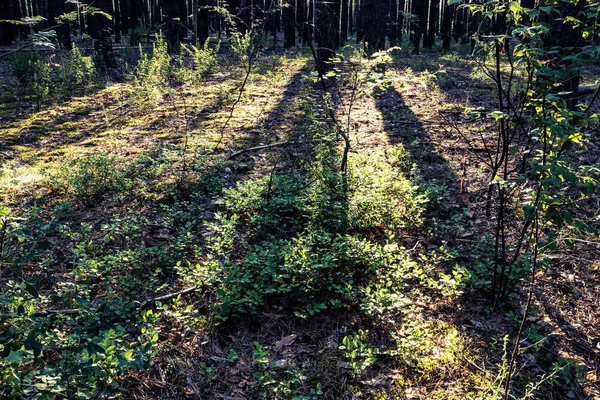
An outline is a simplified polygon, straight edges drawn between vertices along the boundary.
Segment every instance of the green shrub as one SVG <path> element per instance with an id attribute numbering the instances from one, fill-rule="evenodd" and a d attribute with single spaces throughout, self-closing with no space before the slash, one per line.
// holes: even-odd
<path id="1" fill-rule="evenodd" d="M 280 230 L 299 229 L 299 220 L 303 219 L 303 210 L 306 199 L 302 196 L 302 189 L 305 183 L 300 174 L 293 173 L 279 176 L 267 177 L 255 180 L 250 180 L 240 183 L 234 188 L 224 189 L 224 200 L 225 206 L 230 213 L 236 214 L 245 222 L 256 231 L 263 229 L 276 228 Z"/>
<path id="2" fill-rule="evenodd" d="M 49 63 L 41 59 L 37 52 L 27 52 L 21 51 L 16 53 L 11 57 L 10 66 L 13 73 L 17 78 L 21 85 L 30 89 L 39 109 L 42 103 L 46 101 L 50 93 L 51 81 L 51 69 Z"/>
<path id="3" fill-rule="evenodd" d="M 125 172 L 120 159 L 115 156 L 108 155 L 104 153 L 91 153 L 83 156 L 78 160 L 70 165 L 63 168 L 58 172 L 50 176 L 48 181 L 51 187 L 56 191 L 65 193 L 72 196 L 77 200 L 85 204 L 90 204 L 94 202 L 102 200 L 107 195 L 127 189 L 129 183 L 125 177 Z"/>
<path id="4" fill-rule="evenodd" d="M 210 39 L 208 37 L 202 46 L 199 42 L 195 45 L 189 45 L 181 44 L 179 56 L 175 58 L 175 64 L 172 69 L 172 76 L 175 82 L 182 84 L 189 83 L 197 84 L 201 83 L 206 76 L 215 71 L 218 66 L 218 60 L 217 56 L 220 48 L 220 41 L 215 48 L 210 48 Z"/>
<path id="5" fill-rule="evenodd" d="M 362 308 L 369 311 L 392 308 L 404 304 L 398 292 L 407 268 L 413 265 L 401 249 L 394 245 L 374 243 L 360 236 L 366 231 L 382 228 L 391 239 L 398 230 L 418 227 L 426 199 L 400 171 L 407 166 L 407 153 L 399 146 L 391 150 L 353 156 L 350 164 L 352 168 L 347 175 L 341 174 L 331 167 L 337 164 L 327 149 L 317 150 L 318 162 L 309 164 L 307 170 L 248 180 L 223 191 L 223 209 L 215 215 L 215 221 L 204 223 L 207 229 L 206 238 L 213 259 L 200 267 L 199 275 L 211 282 L 217 298 L 216 312 L 222 319 L 237 314 L 256 312 L 271 297 L 290 296 L 303 300 L 306 305 L 298 309 L 297 314 L 302 316 L 311 315 L 325 309 L 360 304 L 359 298 L 373 298 Z M 373 277 L 380 286 L 364 286 Z M 348 234 L 350 229 L 360 234 Z"/>
<path id="6" fill-rule="evenodd" d="M 249 30 L 245 33 L 235 32 L 231 35 L 231 48 L 234 54 L 239 61 L 245 61 L 248 57 L 252 49 L 252 37 Z"/>
<path id="7" fill-rule="evenodd" d="M 97 76 L 95 66 L 91 56 L 83 56 L 77 47 L 73 47 L 71 51 L 59 59 L 60 64 L 56 72 L 56 77 L 58 81 L 62 96 L 67 97 L 77 87 L 84 89 L 95 84 L 97 80 Z"/>
<path id="8" fill-rule="evenodd" d="M 182 45 L 182 49 L 191 57 L 193 64 L 193 68 L 195 73 L 196 81 L 200 81 L 207 75 L 215 71 L 218 66 L 218 61 L 217 57 L 220 49 L 220 41 L 214 48 L 210 49 L 210 38 L 207 38 L 203 45 L 198 44 L 186 46 L 187 45 Z"/>
<path id="9" fill-rule="evenodd" d="M 38 109 L 39 110 L 42 103 L 46 101 L 50 92 L 50 75 L 51 69 L 47 62 L 37 59 L 31 65 L 32 73 L 32 77 L 31 88 L 37 103 Z"/>
<path id="10" fill-rule="evenodd" d="M 168 46 L 162 37 L 162 32 L 156 35 L 157 39 L 153 46 L 152 54 L 150 57 L 145 53 L 140 44 L 140 60 L 136 72 L 136 79 L 140 84 L 149 86 L 156 85 L 160 86 L 168 82 L 169 76 L 169 68 L 172 59 L 168 52 Z"/>
<path id="11" fill-rule="evenodd" d="M 136 46 L 142 43 L 147 36 L 150 32 L 149 28 L 145 25 L 139 22 L 136 26 L 128 31 L 129 45 L 132 46 Z"/>
<path id="12" fill-rule="evenodd" d="M 354 287 L 355 283 L 362 282 L 365 277 L 380 270 L 405 271 L 405 266 L 411 265 L 396 246 L 374 244 L 358 236 L 348 235 L 338 235 L 318 230 L 308 230 L 288 240 L 281 240 L 253 246 L 248 255 L 242 262 L 215 262 L 208 266 L 210 279 L 219 301 L 214 309 L 221 318 L 226 319 L 232 314 L 253 313 L 263 306 L 268 296 L 283 296 L 293 293 L 295 298 L 308 303 L 305 309 L 299 308 L 298 315 L 302 316 L 311 315 L 328 308 L 335 308 L 360 304 L 360 286 Z M 401 273 L 394 275 L 396 288 L 401 284 Z"/>
<path id="13" fill-rule="evenodd" d="M 19 52 L 13 55 L 10 62 L 11 70 L 22 86 L 30 89 L 39 106 L 50 97 L 67 98 L 76 87 L 84 89 L 95 84 L 98 79 L 92 57 L 82 55 L 75 46 L 71 51 L 58 56 L 52 63 L 45 61 L 35 52 Z"/>
<path id="14" fill-rule="evenodd" d="M 10 70 L 17 79 L 21 85 L 29 85 L 33 77 L 33 72 L 31 67 L 34 62 L 39 59 L 37 52 L 21 51 L 17 52 L 10 56 L 9 61 L 9 66 Z"/>
<path id="15" fill-rule="evenodd" d="M 119 324 L 106 327 L 111 312 L 105 302 L 91 306 L 82 305 L 80 313 L 69 315 L 53 315 L 36 312 L 48 299 L 39 295 L 35 289 L 27 284 L 10 282 L 0 290 L 0 353 L 0 395 L 4 398 L 77 398 L 86 399 L 111 397 L 120 392 L 126 392 L 136 370 L 148 369 L 153 345 L 158 339 L 156 332 L 143 319 L 139 322 L 142 327 L 137 336 L 129 333 Z"/>

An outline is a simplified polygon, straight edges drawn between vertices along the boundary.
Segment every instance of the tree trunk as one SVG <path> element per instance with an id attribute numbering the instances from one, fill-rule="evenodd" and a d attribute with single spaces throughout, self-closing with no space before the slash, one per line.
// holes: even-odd
<path id="1" fill-rule="evenodd" d="M 301 43 L 304 43 L 304 25 L 306 22 L 306 9 L 304 0 L 295 0 L 295 26 L 297 30 L 297 34 L 302 37 Z"/>
<path id="2" fill-rule="evenodd" d="M 412 14 L 416 15 L 417 19 L 416 21 L 413 21 L 414 32 L 413 43 L 413 54 L 418 55 L 421 41 L 421 37 L 427 35 L 427 27 L 428 5 L 428 0 L 413 0 L 412 6 L 413 10 Z"/>
<path id="3" fill-rule="evenodd" d="M 428 24 L 428 28 L 424 39 L 423 48 L 432 48 L 435 42 L 435 34 L 438 22 L 439 6 L 439 0 L 429 0 Z"/>
<path id="4" fill-rule="evenodd" d="M 361 10 L 362 4 L 360 2 L 364 0 L 354 0 L 354 15 L 356 34 L 356 42 L 360 44 L 363 40 L 363 31 L 361 21 Z"/>
<path id="5" fill-rule="evenodd" d="M 198 2 L 200 1 L 198 0 L 188 0 L 191 2 L 190 6 L 191 25 L 192 39 L 192 43 L 196 43 L 198 40 L 198 18 L 199 14 L 198 12 L 199 6 Z"/>
<path id="6" fill-rule="evenodd" d="M 277 0 L 270 0 L 269 12 L 266 16 L 269 22 L 267 26 L 267 30 L 272 34 L 273 42 L 273 46 L 276 47 L 277 43 L 277 34 L 279 30 L 280 17 L 279 12 Z"/>
<path id="7" fill-rule="evenodd" d="M 475 35 L 477 31 L 478 27 L 479 14 L 478 13 L 472 14 L 473 13 L 468 13 L 467 15 L 468 19 L 467 28 L 467 35 L 466 39 L 471 41 L 470 42 L 471 48 L 471 53 L 473 52 L 476 44 L 476 40 Z"/>
<path id="8" fill-rule="evenodd" d="M 144 2 L 141 0 L 129 0 L 129 13 L 127 13 L 129 16 L 129 28 L 135 28 L 139 24 L 145 24 L 146 19 L 145 16 L 145 11 Z"/>
<path id="9" fill-rule="evenodd" d="M 103 15 L 99 14 L 91 14 L 87 16 L 87 32 L 92 38 L 97 39 L 101 37 L 103 38 L 106 36 L 106 32 L 100 32 L 113 28 L 112 21 L 107 18 Z M 98 8 L 102 11 L 110 15 L 114 14 L 112 0 L 96 0 L 93 6 Z"/>
<path id="10" fill-rule="evenodd" d="M 248 0 L 238 0 L 238 11 L 239 21 L 238 28 L 240 32 L 244 34 L 251 29 L 252 24 L 251 9 L 250 5 Z"/>
<path id="11" fill-rule="evenodd" d="M 442 24 L 442 29 L 441 27 L 443 41 L 442 44 L 442 49 L 445 53 L 450 49 L 451 39 L 451 27 L 454 16 L 455 9 L 455 5 L 445 5 L 444 10 Z M 447 4 L 447 0 L 444 0 L 446 3 Z"/>
<path id="12" fill-rule="evenodd" d="M 121 21 L 121 32 L 125 34 L 132 28 L 132 22 L 135 23 L 135 20 L 132 19 L 131 10 L 131 0 L 119 0 L 120 7 Z"/>
<path id="13" fill-rule="evenodd" d="M 282 16 L 284 28 L 284 47 L 287 48 L 292 47 L 296 45 L 296 30 L 294 24 L 294 4 L 289 0 L 284 0 L 282 12 Z"/>
<path id="14" fill-rule="evenodd" d="M 347 41 L 348 37 L 348 30 L 349 8 L 349 0 L 341 0 L 341 13 L 340 36 L 340 42 L 343 42 Z"/>
<path id="15" fill-rule="evenodd" d="M 208 0 L 198 0 L 197 6 L 198 4 L 197 17 L 197 36 L 200 41 L 204 42 L 209 36 L 209 19 Z"/>
<path id="16" fill-rule="evenodd" d="M 455 18 L 453 31 L 453 35 L 456 42 L 457 42 L 457 44 L 464 34 L 465 30 L 464 25 L 464 17 L 466 10 L 467 9 L 458 9 L 455 13 Z"/>
<path id="17" fill-rule="evenodd" d="M 0 45 L 6 46 L 11 45 L 14 40 L 16 39 L 17 33 L 16 25 L 5 22 L 0 22 Z M 17 11 L 19 9 L 14 7 L 15 5 L 12 0 L 7 1 L 5 0 L 0 0 L 0 20 L 10 20 L 19 19 Z"/>
<path id="18" fill-rule="evenodd" d="M 354 0 L 348 0 L 348 23 L 347 38 L 346 40 L 352 36 L 354 32 Z"/>
<path id="19" fill-rule="evenodd" d="M 183 24 L 187 17 L 187 7 L 184 0 L 168 0 L 165 4 L 165 12 L 167 20 L 166 31 L 165 33 L 170 51 L 176 51 L 179 47 L 184 38 L 187 30 Z"/>
<path id="20" fill-rule="evenodd" d="M 308 46 L 313 41 L 314 13 L 314 0 L 305 0 L 304 6 L 306 6 L 305 13 L 306 17 L 306 21 L 303 27 L 303 45 Z"/>
<path id="21" fill-rule="evenodd" d="M 49 27 L 48 20 L 48 0 L 39 0 L 38 9 L 38 11 L 36 15 L 39 15 L 46 19 L 37 25 L 37 29 L 41 30 Z"/>
<path id="22" fill-rule="evenodd" d="M 328 71 L 333 69 L 333 65 L 332 61 L 335 56 L 335 52 L 339 44 L 339 20 L 340 0 L 334 0 L 328 1 L 324 0 L 315 0 L 316 31 L 316 40 L 318 44 L 317 55 L 317 67 L 321 72 Z"/>
<path id="23" fill-rule="evenodd" d="M 532 9 L 535 7 L 535 0 L 521 0 L 520 5 L 525 8 Z"/>
<path id="24" fill-rule="evenodd" d="M 398 22 L 398 0 L 389 0 L 389 23 L 388 32 L 389 32 L 388 36 L 391 48 L 399 45 L 398 34 L 399 29 Z"/>
<path id="25" fill-rule="evenodd" d="M 115 38 L 115 43 L 121 43 L 122 25 L 122 18 L 121 13 L 120 0 L 113 0 L 113 15 L 114 30 Z"/>
<path id="26" fill-rule="evenodd" d="M 404 31 L 404 15 L 406 4 L 406 0 L 399 0 L 398 3 L 397 27 L 397 41 L 398 45 L 401 45 Z"/>
<path id="27" fill-rule="evenodd" d="M 363 27 L 364 43 L 364 49 L 368 56 L 372 55 L 374 53 L 385 49 L 386 29 L 386 25 L 385 23 L 388 9 L 386 7 L 382 7 L 380 1 L 376 0 L 364 0 L 362 5 L 361 14 L 361 26 Z"/>
<path id="28" fill-rule="evenodd" d="M 67 12 L 66 5 L 62 0 L 47 0 L 47 6 L 48 22 L 49 26 L 57 26 L 57 17 Z M 66 50 L 72 49 L 71 29 L 70 22 L 65 22 L 65 23 L 58 25 L 55 29 L 57 40 L 61 49 Z"/>
<path id="29" fill-rule="evenodd" d="M 540 22 L 547 22 L 551 25 L 550 35 L 546 36 L 544 45 L 547 51 L 560 49 L 559 53 L 552 54 L 549 66 L 553 69 L 562 72 L 557 90 L 557 92 L 572 92 L 567 101 L 569 108 L 574 109 L 576 108 L 580 78 L 580 68 L 573 68 L 573 59 L 563 60 L 564 57 L 574 56 L 581 51 L 581 46 L 585 45 L 582 36 L 583 27 L 580 25 L 574 27 L 572 23 L 565 22 L 570 17 L 577 19 L 579 15 L 583 12 L 586 4 L 585 0 L 580 0 L 573 4 L 561 4 L 558 8 L 561 16 L 554 16 L 547 21 Z M 545 16 L 542 18 L 549 18 Z"/>

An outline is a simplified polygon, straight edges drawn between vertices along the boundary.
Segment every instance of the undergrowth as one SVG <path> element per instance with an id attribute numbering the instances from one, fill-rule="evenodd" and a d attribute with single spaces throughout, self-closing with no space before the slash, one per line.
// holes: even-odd
<path id="1" fill-rule="evenodd" d="M 206 81 L 220 63 L 219 47 L 209 43 L 182 46 L 180 55 L 170 55 L 160 33 L 150 54 L 140 49 L 140 62 L 129 77 L 134 122 L 123 131 L 132 132 L 138 119 L 155 119 L 165 137 L 140 150 L 96 148 L 90 152 L 62 157 L 44 172 L 26 209 L 0 207 L 0 353 L 0 395 L 9 398 L 92 398 L 126 396 L 159 374 L 174 385 L 170 394 L 206 396 L 230 392 L 230 379 L 237 379 L 250 398 L 299 399 L 341 398 L 349 393 L 372 398 L 402 398 L 418 387 L 431 398 L 498 398 L 506 366 L 506 348 L 493 348 L 494 369 L 465 373 L 479 356 L 466 332 L 436 315 L 459 308 L 461 296 L 472 287 L 489 288 L 490 238 L 475 238 L 468 256 L 447 245 L 446 236 L 468 219 L 467 213 L 451 216 L 437 232 L 427 225 L 427 215 L 447 217 L 451 191 L 444 177 L 406 176 L 416 158 L 400 144 L 371 147 L 349 155 L 347 171 L 340 171 L 339 145 L 312 98 L 304 99 L 296 113 L 302 114 L 301 133 L 314 137 L 303 149 L 270 149 L 278 158 L 254 154 L 228 159 L 209 145 L 199 124 L 214 117 L 185 104 L 184 89 L 197 95 L 210 86 Z M 61 70 L 34 54 L 13 61 L 13 71 L 42 102 L 51 94 L 42 87 L 57 79 L 62 96 L 96 85 L 91 59 L 74 50 L 61 63 Z M 522 378 L 537 385 L 531 392 L 551 387 L 569 368 L 566 361 L 556 361 L 556 373 L 541 380 Z M 251 41 L 241 33 L 232 43 L 232 50 L 240 60 L 246 58 Z M 268 137 L 261 125 L 242 139 L 256 142 Z M 260 77 L 261 67 L 256 68 L 257 83 L 282 78 L 272 71 Z M 231 91 L 221 85 L 210 89 L 222 96 L 231 96 Z M 311 324 L 319 325 L 314 334 L 295 335 Z M 426 83 L 443 78 L 426 72 L 419 77 Z M 139 43 L 146 32 L 132 32 L 131 40 Z M 530 327 L 526 336 L 534 338 L 543 334 Z M 278 68 L 285 58 L 274 58 Z"/>

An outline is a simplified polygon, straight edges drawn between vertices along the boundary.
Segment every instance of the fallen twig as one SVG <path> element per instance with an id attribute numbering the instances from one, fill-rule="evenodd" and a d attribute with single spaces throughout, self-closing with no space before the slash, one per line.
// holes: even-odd
<path id="1" fill-rule="evenodd" d="M 150 303 L 154 303 L 160 301 L 166 301 L 177 297 L 181 295 L 184 295 L 192 293 L 198 290 L 198 288 L 194 286 L 177 292 L 161 296 L 149 298 L 144 299 L 140 301 L 135 301 L 133 307 L 135 309 L 140 308 L 144 305 Z M 54 310 L 47 310 L 34 313 L 35 316 L 56 315 L 73 315 L 81 313 L 81 309 L 56 309 Z"/>
<path id="2" fill-rule="evenodd" d="M 274 144 L 263 145 L 247 148 L 237 151 L 233 153 L 229 156 L 229 160 L 239 155 L 243 154 L 247 152 L 259 150 L 269 148 L 282 146 L 289 145 L 298 145 L 309 144 L 315 142 L 319 142 L 323 139 L 317 139 L 309 141 L 285 141 L 273 143 Z"/>
<path id="3" fill-rule="evenodd" d="M 149 298 L 138 304 L 141 306 L 144 303 L 150 303 L 169 300 L 177 297 L 181 295 L 184 295 L 192 293 L 198 290 L 199 289 L 195 286 L 183 290 L 178 292 L 172 293 L 165 295 L 157 297 L 151 298 Z"/>
<path id="4" fill-rule="evenodd" d="M 486 373 L 485 369 L 479 366 L 475 363 L 463 355 L 463 359 L 472 367 L 478 371 L 484 373 Z"/>

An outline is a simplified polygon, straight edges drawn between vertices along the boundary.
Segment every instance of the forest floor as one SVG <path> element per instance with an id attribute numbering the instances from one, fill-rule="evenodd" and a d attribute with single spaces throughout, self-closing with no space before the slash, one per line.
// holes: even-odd
<path id="1" fill-rule="evenodd" d="M 90 342 L 100 347 L 96 362 L 119 371 L 99 379 L 109 388 L 131 379 L 123 396 L 133 398 L 257 399 L 261 398 L 324 399 L 501 399 L 506 358 L 522 315 L 525 290 L 505 305 L 493 307 L 470 282 L 470 271 L 489 260 L 493 219 L 485 218 L 485 197 L 490 176 L 481 160 L 485 148 L 481 138 L 492 137 L 493 121 L 464 116 L 465 106 L 489 112 L 495 109 L 494 87 L 463 49 L 443 55 L 431 51 L 417 57 L 397 48 L 372 60 L 345 65 L 337 81 L 338 92 L 328 99 L 351 142 L 347 179 L 337 171 L 340 150 L 319 82 L 312 75 L 314 64 L 307 51 L 269 51 L 261 55 L 237 101 L 246 73 L 232 62 L 221 59 L 221 70 L 198 84 L 145 84 L 125 79 L 78 94 L 58 104 L 43 105 L 39 112 L 2 63 L 0 97 L 0 205 L 9 208 L 11 225 L 0 260 L 0 283 L 31 281 L 37 296 L 21 296 L 31 304 L 29 319 L 42 310 L 86 309 L 64 318 L 81 327 L 94 318 L 98 325 L 93 333 L 73 339 L 54 339 L 63 349 Z M 589 238 L 569 250 L 561 249 L 548 269 L 539 272 L 534 311 L 529 318 L 515 380 L 515 398 L 565 399 L 600 399 L 600 251 L 597 238 Z M 125 370 L 108 362 L 107 351 L 113 341 L 118 351 L 135 348 L 147 366 L 127 365 Z M 576 154 L 588 159 L 600 153 L 600 137 L 595 126 L 590 145 Z M 49 364 L 65 357 L 65 352 L 43 353 Z M 168 299 L 156 298 L 180 291 L 186 292 Z M 353 85 L 352 70 L 362 73 Z M 151 350 L 134 347 L 151 342 Z M 277 145 L 245 151 L 254 146 Z"/>

